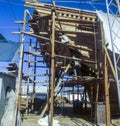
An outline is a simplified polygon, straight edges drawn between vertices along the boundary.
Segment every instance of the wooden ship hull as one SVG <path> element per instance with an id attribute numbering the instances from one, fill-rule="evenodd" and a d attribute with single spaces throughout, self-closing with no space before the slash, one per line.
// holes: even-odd
<path id="1" fill-rule="evenodd" d="M 55 12 L 55 25 L 54 29 L 55 37 L 54 41 L 55 45 L 54 49 L 55 61 L 54 59 L 55 71 L 55 78 L 56 88 L 59 79 L 61 78 L 61 75 L 67 66 L 70 64 L 70 68 L 66 71 L 66 75 L 73 78 L 64 83 L 65 87 L 73 87 L 79 85 L 84 86 L 88 94 L 92 107 L 95 109 L 96 104 L 99 102 L 105 102 L 106 97 L 105 90 L 105 81 L 108 77 L 109 88 L 109 95 L 111 111 L 111 114 L 118 114 L 119 112 L 118 96 L 116 83 L 113 74 L 114 73 L 111 67 L 113 67 L 113 63 L 111 65 L 109 61 L 112 61 L 112 52 L 105 47 L 104 42 L 104 38 L 102 26 L 102 22 L 98 18 L 96 13 L 94 12 L 87 11 L 68 8 L 57 6 L 53 7 L 52 5 L 39 3 L 35 2 L 35 3 L 26 2 L 25 4 L 27 7 L 36 8 L 32 16 L 32 19 L 28 21 L 32 30 L 32 33 L 23 33 L 36 37 L 39 42 L 40 51 L 48 67 L 51 68 L 52 47 L 51 36 L 53 19 L 52 16 L 52 12 Z M 68 36 L 69 40 L 69 44 L 65 44 L 61 42 L 59 36 L 63 33 Z M 77 75 L 74 73 L 75 65 L 75 61 L 79 61 L 81 66 Z M 108 71 L 107 69 L 108 76 L 105 73 L 105 57 L 107 55 L 107 65 Z M 109 56 L 111 60 L 108 60 Z M 75 58 L 72 57 L 75 56 Z"/>

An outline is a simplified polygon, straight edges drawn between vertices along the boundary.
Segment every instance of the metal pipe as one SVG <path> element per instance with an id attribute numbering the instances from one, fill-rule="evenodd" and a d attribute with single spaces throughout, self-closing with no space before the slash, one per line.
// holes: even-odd
<path id="1" fill-rule="evenodd" d="M 110 15 L 109 10 L 108 0 L 106 0 L 107 14 L 109 27 L 110 28 L 110 32 L 111 42 L 113 55 L 114 65 L 116 78 L 114 79 L 116 79 L 117 89 L 118 96 L 119 110 L 120 108 L 120 93 L 119 90 L 120 92 L 119 84 L 118 75 L 117 66 L 115 52 L 114 47 L 113 38 L 112 34 L 110 21 L 109 16 Z"/>

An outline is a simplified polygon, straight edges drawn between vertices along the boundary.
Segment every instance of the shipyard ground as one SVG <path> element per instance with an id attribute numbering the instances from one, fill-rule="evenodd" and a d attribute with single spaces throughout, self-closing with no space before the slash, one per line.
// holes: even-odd
<path id="1" fill-rule="evenodd" d="M 97 125 L 93 119 L 92 120 L 90 113 L 89 115 L 89 111 L 86 112 L 85 110 L 81 113 L 74 113 L 73 110 L 72 105 L 67 105 L 67 106 L 61 109 L 56 110 L 57 112 L 55 113 L 58 113 L 54 115 L 54 119 L 59 121 L 60 126 L 105 126 L 105 124 Z M 25 114 L 23 117 L 23 126 L 39 126 L 41 125 L 38 125 L 38 121 L 40 118 L 40 116 L 38 115 L 33 114 L 30 114 L 26 116 Z M 120 116 L 116 115 L 118 116 L 113 116 L 111 120 L 111 126 L 120 126 Z"/>

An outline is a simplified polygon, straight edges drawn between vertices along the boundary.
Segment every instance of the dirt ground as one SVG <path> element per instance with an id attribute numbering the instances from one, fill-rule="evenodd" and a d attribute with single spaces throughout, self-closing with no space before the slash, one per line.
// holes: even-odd
<path id="1" fill-rule="evenodd" d="M 61 126 L 99 126 L 95 124 L 86 120 L 81 117 L 81 118 L 72 117 L 62 116 L 55 116 L 54 119 L 58 120 L 60 125 Z M 23 126 L 38 126 L 38 123 L 39 117 L 33 116 L 35 117 L 30 117 L 23 120 Z M 111 124 L 111 126 L 120 126 L 120 118 L 116 118 L 118 119 L 112 119 Z M 104 126 L 106 125 L 101 124 L 100 126 Z"/>
<path id="2" fill-rule="evenodd" d="M 56 108 L 55 110 L 54 119 L 59 121 L 60 126 L 98 126 L 91 117 L 89 113 L 90 112 L 82 111 L 82 113 L 74 113 L 73 109 L 71 105 L 69 105 L 63 108 Z M 23 121 L 23 126 L 38 126 L 38 120 L 40 119 L 39 115 L 31 114 L 28 116 L 24 116 Z M 120 126 L 120 116 L 113 116 L 111 120 L 111 125 L 109 126 Z M 102 125 L 98 125 L 101 126 L 105 126 L 105 124 L 100 124 Z"/>
<path id="3" fill-rule="evenodd" d="M 71 118 L 66 116 L 57 116 L 55 117 L 54 118 L 54 119 L 59 121 L 60 126 L 96 126 L 96 125 L 86 121 L 87 120 L 85 120 L 81 118 L 73 118 L 75 117 Z M 37 124 L 38 120 L 38 118 L 27 118 L 23 120 L 23 126 L 38 126 L 38 122 Z"/>

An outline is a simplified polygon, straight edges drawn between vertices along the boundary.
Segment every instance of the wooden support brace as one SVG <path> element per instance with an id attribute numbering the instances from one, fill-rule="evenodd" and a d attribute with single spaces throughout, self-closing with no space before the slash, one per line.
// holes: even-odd
<path id="1" fill-rule="evenodd" d="M 54 90 L 54 93 L 56 93 L 59 87 L 62 82 L 64 75 L 64 73 L 65 75 L 71 66 L 69 63 L 68 65 L 64 71 L 64 72 L 59 81 Z M 48 104 L 46 103 L 40 115 L 40 118 L 44 118 L 43 117 L 48 107 Z M 51 98 L 50 97 L 49 102 L 51 102 Z"/>
<path id="2" fill-rule="evenodd" d="M 105 54 L 104 67 L 104 71 L 106 72 L 104 72 L 105 86 L 105 95 L 106 109 L 106 126 L 110 126 L 110 107 L 109 94 L 109 85 L 108 74 L 107 61 L 106 55 Z"/>

